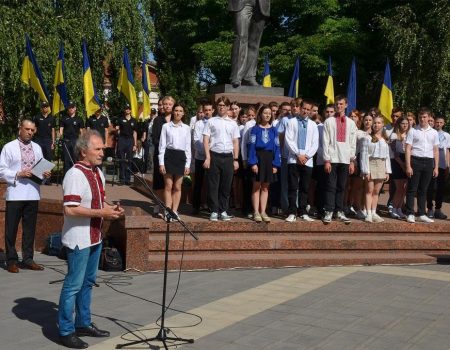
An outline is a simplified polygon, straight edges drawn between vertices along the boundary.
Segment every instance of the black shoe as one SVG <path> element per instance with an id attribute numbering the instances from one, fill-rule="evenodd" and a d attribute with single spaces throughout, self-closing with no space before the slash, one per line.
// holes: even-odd
<path id="1" fill-rule="evenodd" d="M 76 329 L 76 335 L 79 336 L 101 337 L 109 337 L 111 332 L 107 331 L 98 329 L 96 325 L 93 322 L 89 327 L 77 328 Z"/>
<path id="2" fill-rule="evenodd" d="M 443 214 L 440 210 L 436 210 L 434 213 L 434 218 L 438 219 L 443 220 L 447 219 L 447 215 Z"/>
<path id="3" fill-rule="evenodd" d="M 131 185 L 130 181 L 126 181 L 125 184 L 125 185 L 130 186 Z"/>
<path id="4" fill-rule="evenodd" d="M 191 215 L 199 215 L 200 211 L 199 209 L 195 208 L 194 207 L 191 213 Z"/>
<path id="5" fill-rule="evenodd" d="M 241 82 L 239 81 L 232 81 L 231 84 L 233 87 L 234 88 L 236 88 L 240 86 L 241 84 Z"/>
<path id="6" fill-rule="evenodd" d="M 84 349 L 88 348 L 89 345 L 85 342 L 75 335 L 75 333 L 72 333 L 66 336 L 60 336 L 60 340 L 61 344 L 65 346 L 65 347 L 77 349 Z"/>

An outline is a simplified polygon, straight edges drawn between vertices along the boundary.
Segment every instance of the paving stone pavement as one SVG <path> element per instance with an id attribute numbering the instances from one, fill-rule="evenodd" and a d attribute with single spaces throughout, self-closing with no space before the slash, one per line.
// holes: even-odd
<path id="1" fill-rule="evenodd" d="M 171 307 L 189 314 L 168 310 L 166 324 L 175 335 L 196 340 L 193 344 L 169 344 L 171 349 L 202 350 L 254 350 L 259 349 L 292 350 L 435 350 L 450 350 L 450 265 L 419 265 L 415 266 L 387 266 L 263 269 L 186 272 L 182 274 L 178 293 Z M 22 271 L 15 275 L 0 269 L 1 290 L 0 317 L 0 349 L 17 350 L 34 349 L 59 350 L 56 320 L 60 283 L 48 284 L 62 278 L 66 269 L 65 262 L 42 254 L 36 254 L 36 260 L 46 265 L 45 272 Z M 94 288 L 93 307 L 93 321 L 102 328 L 111 330 L 111 338 L 105 339 L 86 338 L 92 350 L 114 349 L 119 345 L 138 338 L 155 336 L 158 329 L 155 323 L 161 311 L 162 273 L 107 273 L 99 271 L 99 288 Z M 170 272 L 168 284 L 169 301 L 176 288 L 178 272 Z M 125 347 L 129 349 L 162 349 L 162 343 L 154 343 Z"/>

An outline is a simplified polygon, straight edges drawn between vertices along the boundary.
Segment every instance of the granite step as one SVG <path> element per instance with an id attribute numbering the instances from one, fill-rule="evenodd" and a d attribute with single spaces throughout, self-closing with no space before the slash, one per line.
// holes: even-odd
<path id="1" fill-rule="evenodd" d="M 436 258 L 422 253 L 407 252 L 366 252 L 362 254 L 359 252 L 348 252 L 328 253 L 311 253 L 307 252 L 288 254 L 254 253 L 255 254 L 226 254 L 220 253 L 207 255 L 201 254 L 185 254 L 183 258 L 182 267 L 183 270 L 198 270 L 205 269 L 209 270 L 227 268 L 240 268 L 263 267 L 269 268 L 292 267 L 320 266 L 363 265 L 396 264 L 432 264 L 436 263 Z M 162 270 L 164 262 L 164 254 L 149 254 L 147 264 L 149 270 Z M 169 255 L 169 270 L 176 270 L 180 268 L 181 254 L 177 253 Z"/>

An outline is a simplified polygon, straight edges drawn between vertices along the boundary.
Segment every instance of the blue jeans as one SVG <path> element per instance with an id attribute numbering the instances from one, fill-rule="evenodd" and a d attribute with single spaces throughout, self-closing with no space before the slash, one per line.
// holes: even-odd
<path id="1" fill-rule="evenodd" d="M 68 271 L 60 295 L 58 316 L 59 332 L 60 336 L 65 336 L 74 332 L 75 328 L 88 327 L 91 323 L 91 317 L 90 308 L 92 292 L 92 288 L 95 283 L 99 260 L 102 248 L 101 242 L 100 244 L 80 250 L 77 245 L 74 250 L 67 248 Z M 75 309 L 75 324 L 73 318 L 73 313 Z"/>

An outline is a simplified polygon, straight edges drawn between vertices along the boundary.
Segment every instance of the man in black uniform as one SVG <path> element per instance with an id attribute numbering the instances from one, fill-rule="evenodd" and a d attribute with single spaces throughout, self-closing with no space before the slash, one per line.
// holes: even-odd
<path id="1" fill-rule="evenodd" d="M 132 158 L 132 153 L 136 150 L 137 142 L 137 123 L 135 119 L 131 116 L 131 109 L 129 104 L 127 104 L 124 111 L 124 116 L 118 119 L 116 128 L 118 132 L 117 158 L 119 158 L 120 164 L 119 184 L 123 184 L 130 185 L 130 178 L 131 176 L 129 168 L 131 164 Z"/>
<path id="2" fill-rule="evenodd" d="M 41 115 L 35 117 L 33 121 L 36 127 L 36 133 L 34 137 L 35 142 L 42 148 L 43 156 L 46 160 L 51 161 L 53 160 L 53 154 L 55 142 L 55 129 L 56 125 L 55 118 L 50 115 L 50 108 L 49 103 L 45 101 L 41 103 Z"/>
<path id="3" fill-rule="evenodd" d="M 87 130 L 93 129 L 98 131 L 102 137 L 105 144 L 106 140 L 106 133 L 109 126 L 109 122 L 107 117 L 102 115 L 102 111 L 103 110 L 99 109 L 94 113 L 96 114 L 93 115 L 88 119 L 86 124 Z"/>
<path id="4" fill-rule="evenodd" d="M 68 105 L 68 113 L 60 122 L 60 131 L 59 133 L 62 139 L 61 142 L 61 146 L 63 151 L 64 171 L 64 175 L 74 164 L 78 160 L 75 157 L 74 148 L 77 140 L 80 134 L 84 129 L 84 122 L 82 118 L 76 115 L 76 105 L 71 100 Z"/>

